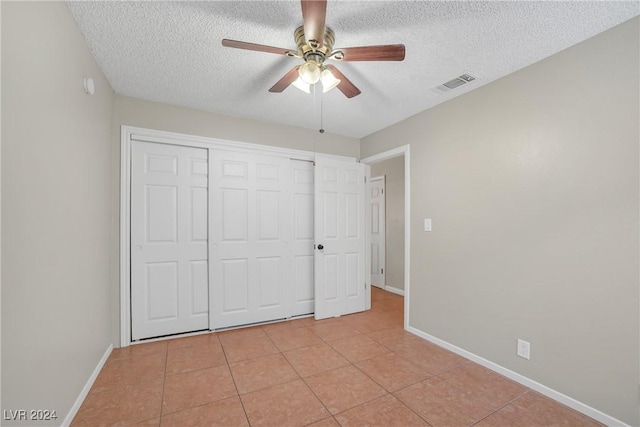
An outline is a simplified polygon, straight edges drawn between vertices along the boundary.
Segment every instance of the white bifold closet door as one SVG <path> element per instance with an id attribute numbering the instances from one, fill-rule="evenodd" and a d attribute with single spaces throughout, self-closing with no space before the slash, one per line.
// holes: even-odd
<path id="1" fill-rule="evenodd" d="M 210 305 L 211 309 L 211 329 L 216 329 L 290 317 L 294 296 L 294 277 L 292 273 L 290 242 L 292 238 L 293 211 L 291 201 L 291 172 L 289 159 L 244 152 L 212 151 L 211 191 L 212 195 L 212 227 L 210 236 L 212 240 Z"/>
<path id="2" fill-rule="evenodd" d="M 131 312 L 132 340 L 210 329 L 219 329 L 287 318 L 314 313 L 317 319 L 363 311 L 366 307 L 369 256 L 366 246 L 366 204 L 365 176 L 369 173 L 366 165 L 320 157 L 315 163 L 246 151 L 200 148 L 177 145 L 131 141 Z"/>
<path id="3" fill-rule="evenodd" d="M 208 154 L 206 149 L 132 141 L 131 172 L 131 276 L 132 340 L 209 329 L 208 282 Z"/>
<path id="4" fill-rule="evenodd" d="M 316 244 L 315 267 L 315 319 L 322 319 L 362 311 L 366 309 L 367 282 L 366 269 L 369 263 L 366 254 L 366 245 L 365 178 L 368 174 L 368 167 L 363 164 L 323 158 L 316 158 L 315 176 L 315 240 Z"/>

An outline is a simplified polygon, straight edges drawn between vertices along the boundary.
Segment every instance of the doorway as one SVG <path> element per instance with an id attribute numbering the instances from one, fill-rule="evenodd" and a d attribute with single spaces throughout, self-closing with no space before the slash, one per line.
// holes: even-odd
<path id="1" fill-rule="evenodd" d="M 385 213 L 386 237 L 385 242 L 386 250 L 384 290 L 404 296 L 404 326 L 406 330 L 409 326 L 410 304 L 410 234 L 411 230 L 410 215 L 410 149 L 409 144 L 362 159 L 361 163 L 370 164 L 372 176 L 385 176 L 385 192 L 386 206 Z M 390 238 L 390 229 L 393 234 L 394 238 Z M 390 259 L 393 253 L 394 259 Z M 390 267 L 393 262 L 394 268 Z"/>

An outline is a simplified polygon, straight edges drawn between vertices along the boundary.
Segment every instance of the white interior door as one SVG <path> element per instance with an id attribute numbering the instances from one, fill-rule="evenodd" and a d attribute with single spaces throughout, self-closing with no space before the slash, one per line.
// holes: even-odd
<path id="1" fill-rule="evenodd" d="M 315 169 L 315 240 L 316 244 L 315 261 L 315 318 L 320 319 L 362 311 L 366 308 L 367 283 L 369 277 L 366 273 L 366 254 L 365 187 L 366 166 L 362 164 L 317 157 Z"/>
<path id="2" fill-rule="evenodd" d="M 293 220 L 291 227 L 293 232 L 291 249 L 292 253 L 293 303 L 291 316 L 295 316 L 314 313 L 314 167 L 311 161 L 290 160 L 291 167 Z"/>
<path id="3" fill-rule="evenodd" d="M 211 269 L 212 284 L 210 294 L 211 328 L 215 329 L 289 317 L 291 312 L 292 286 L 289 243 L 292 231 L 290 198 L 291 186 L 289 159 L 255 154 L 224 151 L 211 151 L 212 224 L 210 237 L 212 242 Z"/>
<path id="4" fill-rule="evenodd" d="M 132 141 L 131 183 L 131 307 L 133 340 L 206 329 L 209 325 L 208 312 L 208 169 L 206 149 Z"/>
<path id="5" fill-rule="evenodd" d="M 377 177 L 371 179 L 371 220 L 370 224 L 371 228 L 370 236 L 371 252 L 371 284 L 384 289 L 386 282 L 384 270 L 385 266 L 385 202 L 386 198 L 385 193 L 385 176 Z"/>

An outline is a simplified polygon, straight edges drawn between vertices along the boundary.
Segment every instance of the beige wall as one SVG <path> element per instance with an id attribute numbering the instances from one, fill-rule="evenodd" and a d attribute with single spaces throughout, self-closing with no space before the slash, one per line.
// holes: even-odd
<path id="1" fill-rule="evenodd" d="M 404 175 L 404 156 L 399 156 L 376 163 L 371 165 L 371 177 L 385 175 L 385 191 L 386 195 L 385 204 L 386 208 L 385 223 L 385 277 L 386 285 L 400 290 L 404 289 Z"/>
<path id="2" fill-rule="evenodd" d="M 57 411 L 58 419 L 50 423 L 38 421 L 37 425 L 60 425 L 111 342 L 109 257 L 110 245 L 111 112 L 114 98 L 111 90 L 89 51 L 64 2 L 2 2 L 2 221 L 2 409 L 45 409 Z M 93 77 L 97 93 L 91 97 L 83 93 L 83 76 Z"/>
<path id="3" fill-rule="evenodd" d="M 111 289 L 113 333 L 113 340 L 118 346 L 120 342 L 119 281 L 119 233 L 120 149 L 120 127 L 125 125 L 228 140 L 340 155 L 359 158 L 360 152 L 360 143 L 357 139 L 291 127 L 220 115 L 208 112 L 121 96 L 116 96 L 113 114 L 112 158 L 113 162 L 112 175 L 112 213 L 113 217 L 112 274 L 113 280 Z"/>
<path id="4" fill-rule="evenodd" d="M 407 142 L 411 145 L 411 200 L 412 212 L 410 325 L 530 378 L 630 424 L 639 425 L 639 197 L 639 18 L 635 19 L 522 70 L 363 139 L 361 150 L 363 158 Z M 517 337 L 531 342 L 531 361 L 515 357 Z M 422 218 L 433 218 L 433 232 L 419 232 Z"/>
<path id="5" fill-rule="evenodd" d="M 360 145 L 358 139 L 314 131 L 222 115 L 208 112 L 117 95 L 113 113 L 114 135 L 119 145 L 120 125 L 127 125 L 193 135 L 302 150 L 356 157 L 360 156 Z"/>

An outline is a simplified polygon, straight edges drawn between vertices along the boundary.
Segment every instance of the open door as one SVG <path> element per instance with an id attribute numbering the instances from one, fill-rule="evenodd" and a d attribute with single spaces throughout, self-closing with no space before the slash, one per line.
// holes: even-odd
<path id="1" fill-rule="evenodd" d="M 365 197 L 367 184 L 368 166 L 363 164 L 318 157 L 316 159 L 314 187 L 315 205 L 315 320 L 363 311 L 367 308 L 367 299 L 369 283 L 367 272 L 368 263 L 366 213 Z"/>

